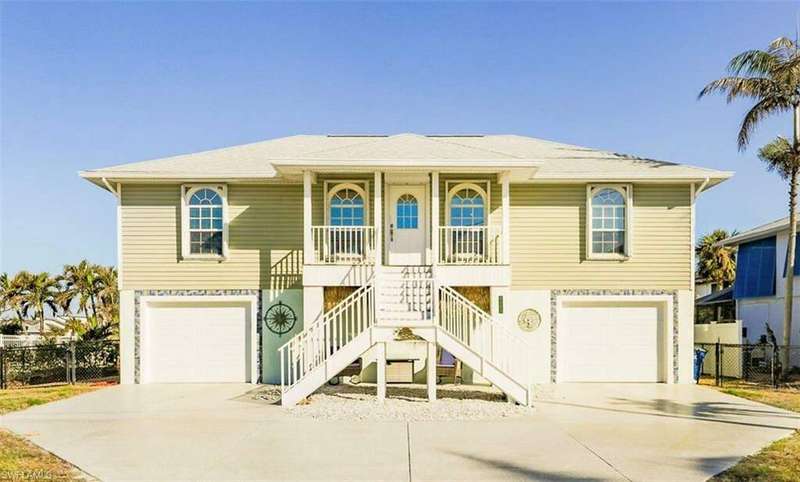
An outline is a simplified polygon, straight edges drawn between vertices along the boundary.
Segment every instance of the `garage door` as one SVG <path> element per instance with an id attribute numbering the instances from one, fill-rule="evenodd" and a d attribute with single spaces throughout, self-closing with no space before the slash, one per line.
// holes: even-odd
<path id="1" fill-rule="evenodd" d="M 625 306 L 565 306 L 559 318 L 558 350 L 559 358 L 559 381 L 588 382 L 654 382 L 661 381 L 662 340 L 658 306 L 641 305 Z"/>
<path id="2" fill-rule="evenodd" d="M 171 304 L 156 304 L 148 307 L 145 325 L 143 354 L 144 383 L 244 382 L 249 381 L 249 347 L 250 343 L 249 314 L 249 305 L 216 303 L 196 304 L 175 303 Z"/>

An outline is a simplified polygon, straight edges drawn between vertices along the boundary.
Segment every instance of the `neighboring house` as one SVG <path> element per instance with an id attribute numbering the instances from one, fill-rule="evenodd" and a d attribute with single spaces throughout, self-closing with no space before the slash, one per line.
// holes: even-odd
<path id="1" fill-rule="evenodd" d="M 789 225 L 788 216 L 741 233 L 718 243 L 724 246 L 734 246 L 738 248 L 736 274 L 733 292 L 733 297 L 736 303 L 736 317 L 742 321 L 743 341 L 753 343 L 761 341 L 766 335 L 766 323 L 768 323 L 782 344 L 787 250 L 789 235 Z M 800 344 L 800 285 L 796 281 L 794 293 L 792 344 Z M 795 276 L 800 275 L 800 264 L 795 265 Z M 797 243 L 796 253 L 800 253 L 800 243 Z"/>
<path id="2" fill-rule="evenodd" d="M 698 299 L 724 289 L 723 283 L 716 282 L 705 278 L 700 278 L 696 277 L 695 282 L 695 297 Z"/>
<path id="3" fill-rule="evenodd" d="M 696 299 L 695 306 L 695 321 L 697 324 L 720 323 L 736 321 L 736 313 L 735 302 L 733 298 L 733 286 L 712 292 L 702 297 Z"/>
<path id="4" fill-rule="evenodd" d="M 412 370 L 435 382 L 435 370 L 425 370 L 439 345 L 472 368 L 472 380 L 486 379 L 520 402 L 530 403 L 531 384 L 568 381 L 688 383 L 692 378 L 693 327 L 694 209 L 696 196 L 730 177 L 731 173 L 651 160 L 513 135 L 439 136 L 405 134 L 389 136 L 298 136 L 82 172 L 81 176 L 117 195 L 123 383 L 256 381 L 285 384 L 284 403 L 294 403 L 362 356 L 365 373 L 373 371 L 382 397 L 386 377 L 402 379 Z M 411 349 L 394 339 L 401 327 L 410 327 L 418 339 Z"/>

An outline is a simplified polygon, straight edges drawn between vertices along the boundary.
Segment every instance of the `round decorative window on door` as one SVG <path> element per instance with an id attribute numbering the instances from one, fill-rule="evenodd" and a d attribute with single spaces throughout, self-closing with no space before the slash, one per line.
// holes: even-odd
<path id="1" fill-rule="evenodd" d="M 418 229 L 418 201 L 412 194 L 404 194 L 398 198 L 396 206 L 396 215 L 397 229 Z"/>

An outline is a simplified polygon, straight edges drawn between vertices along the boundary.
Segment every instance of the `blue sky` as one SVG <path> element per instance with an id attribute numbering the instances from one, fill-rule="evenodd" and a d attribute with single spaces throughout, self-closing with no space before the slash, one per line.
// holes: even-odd
<path id="1" fill-rule="evenodd" d="M 699 233 L 718 227 L 742 229 L 786 215 L 786 184 L 766 171 L 756 156 L 757 147 L 779 134 L 791 135 L 789 115 L 763 122 L 747 152 L 737 152 L 736 131 L 747 104 L 726 105 L 723 98 L 695 99 L 703 84 L 723 74 L 728 59 L 746 49 L 761 48 L 778 35 L 793 35 L 798 3 L 490 3 L 404 4 L 309 3 L 2 3 L 0 61 L 0 158 L 0 272 L 21 269 L 59 271 L 63 264 L 85 259 L 112 265 L 116 259 L 115 198 L 79 178 L 76 171 L 301 133 L 514 133 L 666 160 L 737 171 L 737 177 L 700 197 L 696 223 Z"/>

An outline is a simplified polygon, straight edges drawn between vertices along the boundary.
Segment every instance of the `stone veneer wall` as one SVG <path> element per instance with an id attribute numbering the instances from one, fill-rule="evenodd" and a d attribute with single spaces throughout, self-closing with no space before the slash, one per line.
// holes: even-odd
<path id="1" fill-rule="evenodd" d="M 260 382 L 261 378 L 262 354 L 262 346 L 261 325 L 260 321 L 262 317 L 262 294 L 261 290 L 248 289 L 218 289 L 214 290 L 138 290 L 134 291 L 134 379 L 135 383 L 141 383 L 141 366 L 140 333 L 141 319 L 140 296 L 240 296 L 244 295 L 251 296 L 257 296 L 257 319 L 251 321 L 256 323 L 256 329 L 258 341 L 258 345 L 257 364 L 256 371 L 253 375 Z"/>
<path id="2" fill-rule="evenodd" d="M 677 383 L 679 379 L 679 325 L 678 290 L 602 290 L 580 289 L 568 290 L 552 290 L 550 295 L 551 321 L 551 382 L 556 383 L 557 365 L 557 336 L 556 332 L 557 324 L 557 300 L 559 296 L 639 296 L 668 295 L 672 296 L 673 334 L 673 358 L 672 362 L 673 374 L 673 380 Z"/>

